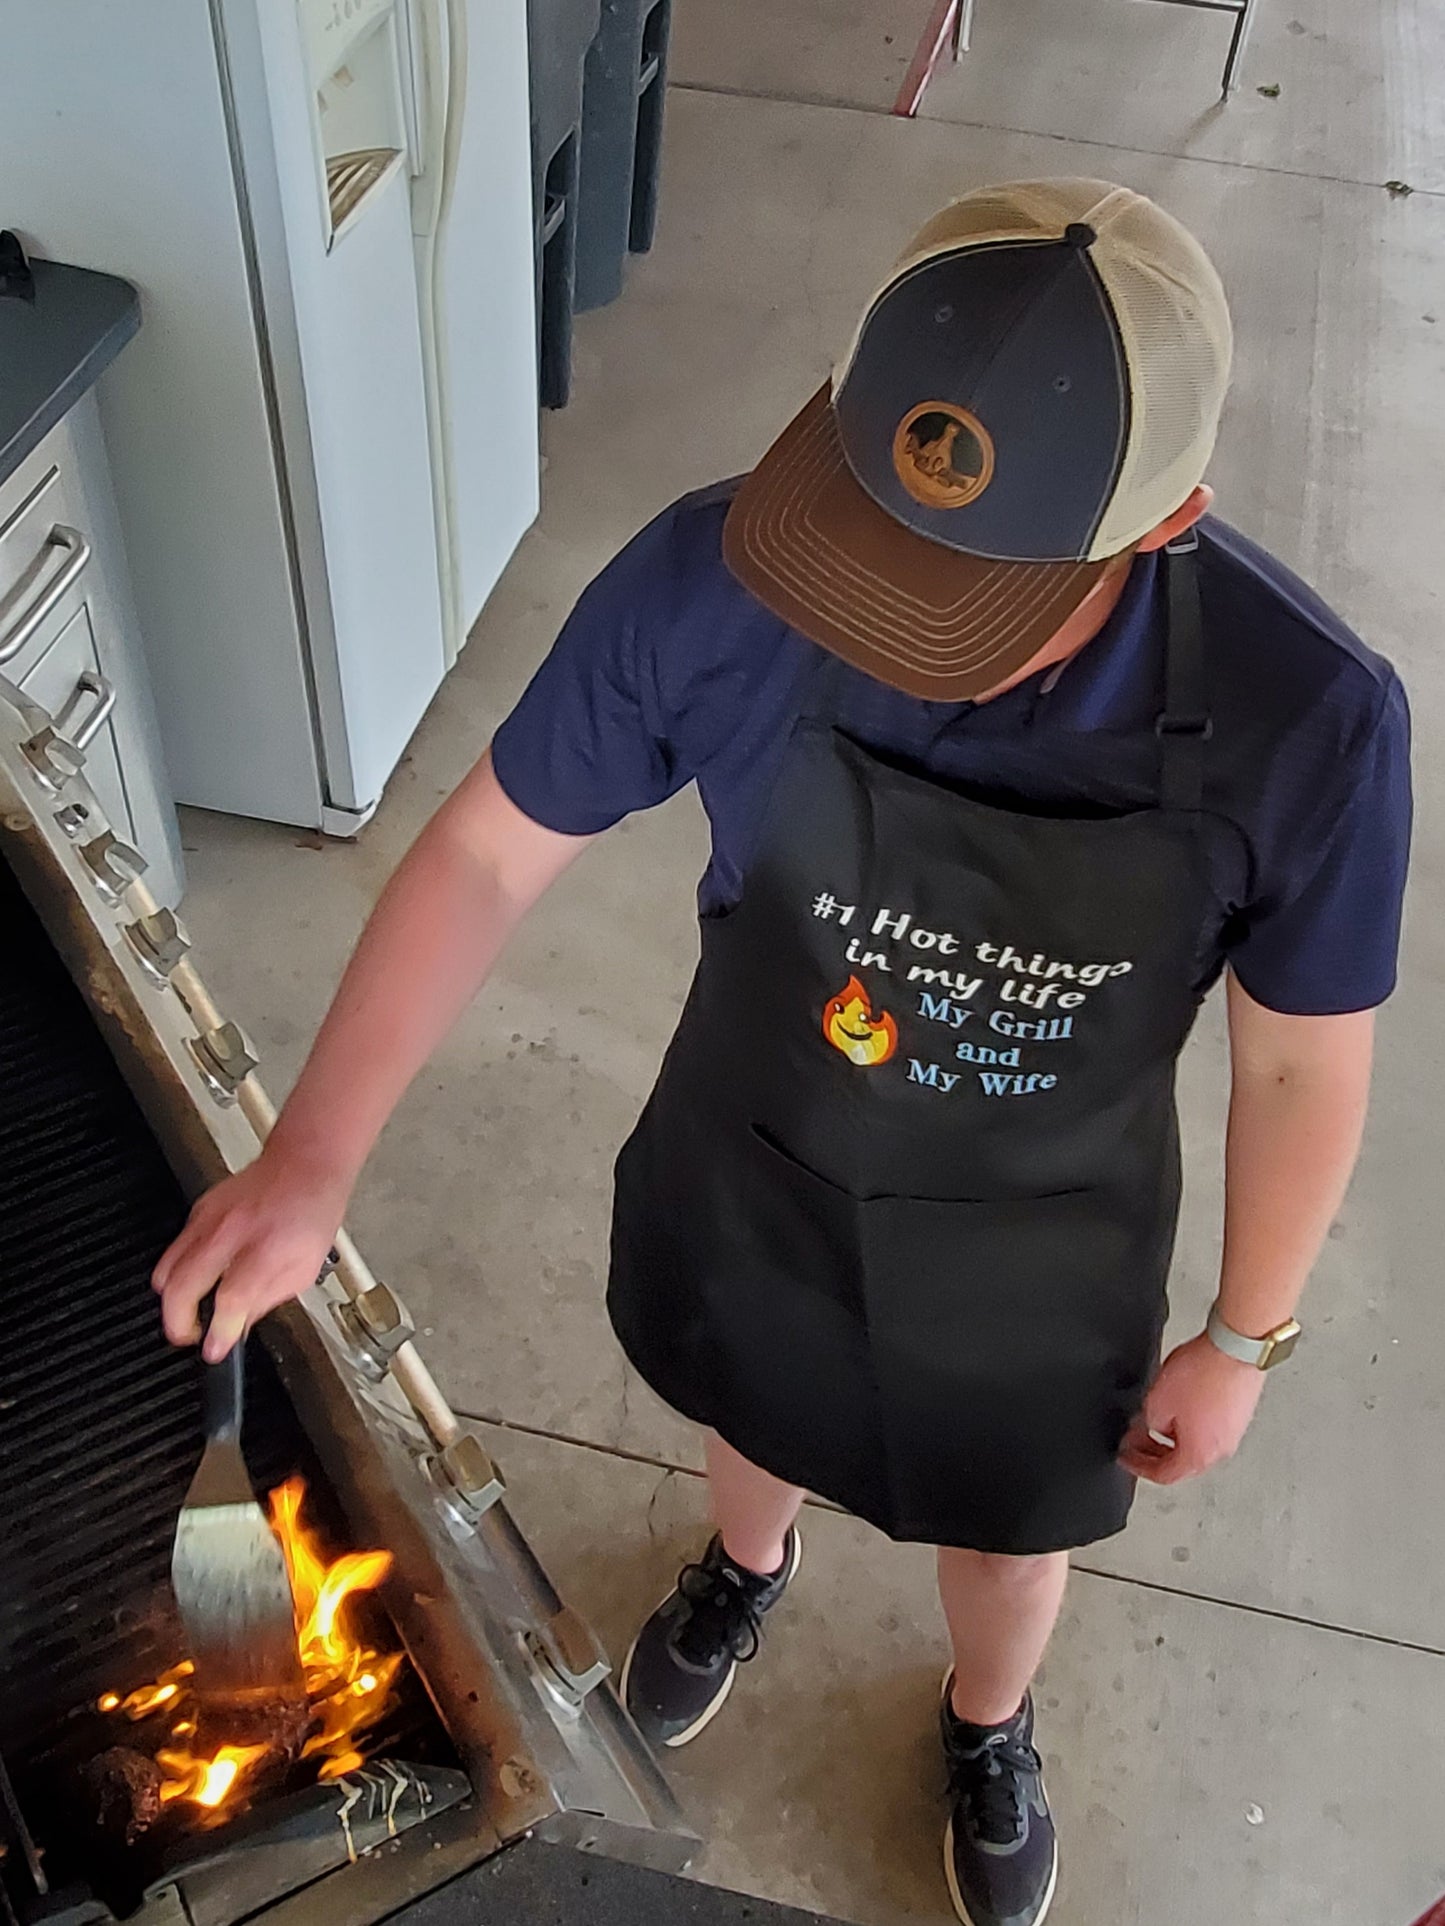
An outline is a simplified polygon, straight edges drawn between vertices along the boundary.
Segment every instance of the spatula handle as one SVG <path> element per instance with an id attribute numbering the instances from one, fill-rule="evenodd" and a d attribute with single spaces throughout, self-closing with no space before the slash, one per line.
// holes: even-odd
<path id="1" fill-rule="evenodd" d="M 244 1408 L 245 1358 L 245 1338 L 237 1342 L 222 1361 L 203 1365 L 202 1382 L 202 1414 L 206 1442 L 239 1439 Z M 207 1298 L 200 1309 L 203 1331 L 209 1327 L 213 1298 Z"/>

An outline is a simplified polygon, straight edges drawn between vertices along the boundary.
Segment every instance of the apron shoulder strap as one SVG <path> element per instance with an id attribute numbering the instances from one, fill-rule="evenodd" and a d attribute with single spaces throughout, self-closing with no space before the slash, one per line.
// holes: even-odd
<path id="1" fill-rule="evenodd" d="M 1160 803 L 1165 810 L 1197 812 L 1202 802 L 1205 746 L 1212 734 L 1205 673 L 1205 650 L 1198 571 L 1198 536 L 1192 529 L 1165 548 L 1166 639 L 1164 708 L 1155 725 L 1161 748 Z"/>
<path id="2" fill-rule="evenodd" d="M 796 685 L 800 701 L 800 719 L 826 725 L 835 725 L 842 708 L 849 672 L 847 666 L 838 655 L 818 644 L 813 644 L 814 658 L 805 664 Z"/>

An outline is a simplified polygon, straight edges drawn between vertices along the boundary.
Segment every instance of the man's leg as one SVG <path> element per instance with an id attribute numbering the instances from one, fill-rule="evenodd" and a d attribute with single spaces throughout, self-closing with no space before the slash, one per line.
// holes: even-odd
<path id="1" fill-rule="evenodd" d="M 781 1597 L 797 1567 L 800 1541 L 793 1526 L 805 1494 L 757 1467 L 712 1432 L 705 1439 L 711 1505 L 718 1530 L 699 1563 L 685 1567 L 675 1588 L 642 1627 L 624 1666 L 621 1690 L 637 1724 L 654 1743 L 677 1748 L 698 1735 L 726 1702 L 739 1663 L 752 1658 L 758 1650 L 763 1617 Z"/>
<path id="2" fill-rule="evenodd" d="M 939 1551 L 940 1590 L 954 1651 L 954 1666 L 942 1718 L 943 1744 L 950 1771 L 951 1814 L 945 1837 L 945 1868 L 956 1913 L 969 1926 L 1041 1926 L 1052 1900 L 1057 1872 L 1057 1843 L 1043 1788 L 1041 1762 L 1033 1744 L 1033 1704 L 1028 1688 L 1059 1613 L 1068 1573 L 1068 1554 L 1010 1557 L 945 1548 Z"/>
<path id="3" fill-rule="evenodd" d="M 803 1489 L 787 1484 L 751 1463 L 711 1430 L 704 1435 L 711 1510 L 727 1555 L 745 1570 L 764 1575 L 777 1572 L 785 1560 L 789 1528 L 794 1524 L 804 1498 Z"/>
<path id="4" fill-rule="evenodd" d="M 961 1719 L 979 1725 L 998 1725 L 1012 1718 L 1019 1709 L 1058 1616 L 1068 1575 L 1068 1554 L 1062 1552 L 1033 1557 L 1014 1557 L 941 1547 L 938 1558 L 940 1592 L 954 1653 L 953 1711 Z"/>

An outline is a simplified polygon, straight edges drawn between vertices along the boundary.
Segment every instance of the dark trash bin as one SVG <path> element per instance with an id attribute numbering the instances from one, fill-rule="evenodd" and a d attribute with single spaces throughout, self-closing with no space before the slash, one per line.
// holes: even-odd
<path id="1" fill-rule="evenodd" d="M 564 407 L 570 393 L 572 317 L 574 308 L 582 134 L 584 62 L 599 22 L 600 0 L 528 0 L 534 214 L 540 400 L 548 409 Z"/>
<path id="2" fill-rule="evenodd" d="M 621 293 L 626 253 L 649 250 L 655 230 L 672 0 L 601 0 L 600 23 L 585 62 L 582 114 L 580 202 L 575 255 L 575 306 L 585 310 L 607 304 Z"/>

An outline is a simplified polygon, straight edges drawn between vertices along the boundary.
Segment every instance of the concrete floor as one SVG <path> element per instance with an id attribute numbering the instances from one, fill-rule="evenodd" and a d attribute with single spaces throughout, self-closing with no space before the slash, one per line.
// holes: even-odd
<path id="1" fill-rule="evenodd" d="M 355 847 L 220 817 L 189 817 L 190 918 L 216 991 L 262 1042 L 272 1085 L 288 1085 L 370 901 L 410 838 L 484 745 L 585 581 L 650 514 L 688 486 L 746 467 L 824 372 L 878 274 L 917 222 L 954 191 L 993 177 L 1070 172 L 1110 175 L 1160 196 L 1203 235 L 1232 289 L 1239 373 L 1213 475 L 1224 512 L 1312 578 L 1405 673 L 1418 719 L 1419 840 L 1402 988 L 1383 1020 L 1377 1097 L 1367 1153 L 1308 1300 L 1309 1343 L 1275 1383 L 1236 1464 L 1172 1495 L 1143 1494 L 1130 1533 L 1084 1558 L 1040 1690 L 1041 1724 L 1064 1841 L 1059 1926 L 1214 1926 L 1219 1919 L 1404 1926 L 1445 1888 L 1445 1636 L 1439 1494 L 1445 1486 L 1437 1084 L 1444 1051 L 1445 675 L 1436 649 L 1445 579 L 1437 513 L 1445 343 L 1444 16 L 1433 0 L 1265 2 L 1242 93 L 1224 110 L 1213 104 L 1226 30 L 1209 14 L 1114 0 L 980 0 L 974 55 L 937 80 L 915 124 L 885 117 L 927 9 L 920 0 L 680 0 L 660 239 L 616 307 L 581 321 L 574 405 L 547 424 L 546 508 L 421 731 L 377 821 Z M 703 1530 L 695 1441 L 622 1367 L 600 1306 L 610 1160 L 648 1089 L 696 951 L 689 902 L 706 844 L 696 804 L 685 797 L 593 849 L 537 912 L 385 1137 L 357 1204 L 353 1228 L 417 1313 L 431 1361 L 458 1406 L 492 1422 L 518 1514 L 567 1598 L 594 1617 L 616 1654 Z M 877 1926 L 949 1917 L 936 1859 L 940 1808 L 931 1708 L 944 1650 L 926 1554 L 892 1549 L 859 1524 L 815 1507 L 802 1578 L 728 1716 L 674 1766 L 679 1790 L 710 1838 L 703 1876 Z M 1216 1271 L 1224 1060 L 1217 1008 L 1188 1050 L 1182 1088 L 1191 1177 L 1175 1284 L 1178 1330 L 1197 1329 Z"/>

